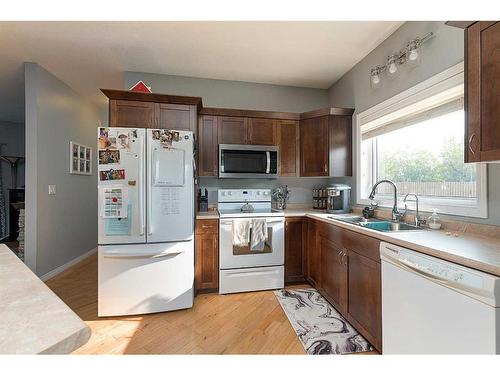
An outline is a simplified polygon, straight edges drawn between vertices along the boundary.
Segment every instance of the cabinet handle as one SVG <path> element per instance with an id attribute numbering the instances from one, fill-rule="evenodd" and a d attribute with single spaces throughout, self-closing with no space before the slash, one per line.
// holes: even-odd
<path id="1" fill-rule="evenodd" d="M 202 229 L 209 229 L 212 227 L 209 225 L 202 225 Z"/>
<path id="2" fill-rule="evenodd" d="M 472 146 L 472 143 L 476 136 L 476 133 L 472 133 L 470 137 L 469 138 L 468 143 L 468 147 L 471 153 L 474 154 L 475 154 L 475 151 Z"/>
<path id="3" fill-rule="evenodd" d="M 328 171 L 328 167 L 326 163 L 324 165 L 324 172 L 327 173 Z"/>
<path id="4" fill-rule="evenodd" d="M 342 249 L 340 252 L 339 250 L 338 257 L 339 264 L 342 264 L 342 257 L 341 257 L 343 253 Z"/>
<path id="5" fill-rule="evenodd" d="M 345 251 L 344 251 L 342 256 L 342 260 L 346 259 L 346 261 L 342 263 L 345 265 L 347 265 L 347 255 Z"/>

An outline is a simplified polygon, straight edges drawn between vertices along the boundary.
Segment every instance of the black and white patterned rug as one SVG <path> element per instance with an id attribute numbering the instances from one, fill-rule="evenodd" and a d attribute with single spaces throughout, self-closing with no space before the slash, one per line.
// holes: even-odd
<path id="1" fill-rule="evenodd" d="M 358 352 L 364 352 L 373 350 L 372 346 L 318 293 L 315 289 L 311 288 L 305 289 L 281 289 L 274 292 L 297 335 L 306 350 L 307 354 L 346 354 Z"/>

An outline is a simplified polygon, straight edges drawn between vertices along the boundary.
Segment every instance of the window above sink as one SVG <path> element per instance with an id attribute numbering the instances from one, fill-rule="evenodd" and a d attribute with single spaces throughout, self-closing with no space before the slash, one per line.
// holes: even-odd
<path id="1" fill-rule="evenodd" d="M 482 164 L 464 164 L 464 133 L 465 129 L 463 103 L 464 94 L 463 77 L 463 64 L 459 64 L 357 116 L 357 154 L 358 158 L 357 179 L 357 204 L 370 204 L 368 197 L 373 186 L 378 180 L 387 179 L 394 181 L 397 187 L 400 202 L 407 193 L 414 193 L 419 196 L 420 210 L 429 212 L 436 207 L 440 213 L 476 217 L 487 217 L 486 187 L 487 183 L 486 166 Z M 389 185 L 380 185 L 377 189 L 376 200 L 380 206 L 392 207 L 392 191 Z M 413 210 L 414 206 L 410 200 L 408 209 Z"/>

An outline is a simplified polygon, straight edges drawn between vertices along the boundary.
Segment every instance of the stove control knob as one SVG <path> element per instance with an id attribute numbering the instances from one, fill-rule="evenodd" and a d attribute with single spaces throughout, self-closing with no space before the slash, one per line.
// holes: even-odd
<path id="1" fill-rule="evenodd" d="M 231 196 L 234 194 L 230 191 L 229 193 L 228 191 L 228 195 Z"/>
<path id="2" fill-rule="evenodd" d="M 266 191 L 264 193 L 265 196 L 269 195 L 269 193 L 270 192 Z"/>
<path id="3" fill-rule="evenodd" d="M 259 191 L 256 192 L 257 195 L 261 195 L 261 192 Z"/>

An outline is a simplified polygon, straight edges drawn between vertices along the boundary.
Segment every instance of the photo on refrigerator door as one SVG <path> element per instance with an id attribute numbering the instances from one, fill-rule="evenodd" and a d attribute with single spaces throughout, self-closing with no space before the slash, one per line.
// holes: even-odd
<path id="1" fill-rule="evenodd" d="M 118 180 L 124 180 L 125 178 L 125 171 L 124 169 L 120 169 L 114 170 L 116 169 L 109 169 L 111 170 L 107 170 L 99 171 L 99 177 L 101 181 Z"/>
<path id="2" fill-rule="evenodd" d="M 118 150 L 99 150 L 99 163 L 100 165 L 107 164 L 119 164 L 120 162 L 120 151 Z"/>

